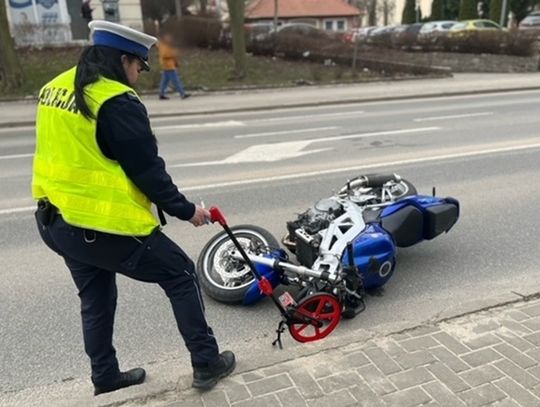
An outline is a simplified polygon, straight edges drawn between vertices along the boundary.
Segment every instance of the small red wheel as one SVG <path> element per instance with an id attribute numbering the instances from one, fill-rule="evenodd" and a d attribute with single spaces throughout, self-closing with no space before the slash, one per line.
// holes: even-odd
<path id="1" fill-rule="evenodd" d="M 333 295 L 320 293 L 309 296 L 300 301 L 292 317 L 301 320 L 305 317 L 303 322 L 294 322 L 289 325 L 289 330 L 292 336 L 296 341 L 305 343 L 322 339 L 329 335 L 337 326 L 340 320 L 342 307 Z M 310 319 L 315 323 L 309 323 Z"/>

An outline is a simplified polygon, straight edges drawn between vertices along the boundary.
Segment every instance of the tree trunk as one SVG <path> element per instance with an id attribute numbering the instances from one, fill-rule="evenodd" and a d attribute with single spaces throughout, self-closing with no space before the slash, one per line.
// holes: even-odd
<path id="1" fill-rule="evenodd" d="M 477 17 L 477 8 L 476 1 L 474 0 L 461 0 L 459 12 L 459 20 L 463 20 L 476 19 Z"/>
<path id="2" fill-rule="evenodd" d="M 376 26 L 377 24 L 377 0 L 369 0 L 367 4 L 368 4 L 368 25 L 371 26 Z"/>
<path id="3" fill-rule="evenodd" d="M 279 17 L 278 4 L 279 0 L 274 0 L 274 8 L 273 25 L 274 31 L 277 32 L 278 24 L 278 15 Z"/>
<path id="4" fill-rule="evenodd" d="M 279 5 L 278 4 L 279 0 L 274 0 L 274 7 L 273 28 L 273 41 L 274 53 L 277 48 L 277 42 L 278 34 L 277 36 L 278 23 L 278 19 L 279 13 L 278 9 Z"/>
<path id="5" fill-rule="evenodd" d="M 492 0 L 490 1 L 489 12 L 489 19 L 493 21 L 498 22 L 501 20 L 502 0 Z"/>
<path id="6" fill-rule="evenodd" d="M 433 21 L 445 20 L 444 9 L 444 5 L 443 0 L 432 0 L 430 20 Z"/>
<path id="7" fill-rule="evenodd" d="M 244 17 L 245 5 L 244 0 L 227 0 L 229 11 L 233 45 L 233 53 L 235 62 L 234 73 L 234 79 L 240 80 L 246 77 L 246 48 L 244 28 Z"/>
<path id="8" fill-rule="evenodd" d="M 23 83 L 23 75 L 19 61 L 16 53 L 13 39 L 10 34 L 8 25 L 6 3 L 4 0 L 0 0 L 0 83 L 0 87 L 11 90 L 18 88 Z"/>
<path id="9" fill-rule="evenodd" d="M 182 1 L 180 0 L 175 0 L 175 7 L 176 19 L 180 19 L 182 16 Z"/>
<path id="10" fill-rule="evenodd" d="M 404 24 L 411 24 L 416 22 L 417 18 L 417 11 L 415 5 L 415 0 L 406 0 L 402 14 L 402 19 L 401 23 Z"/>

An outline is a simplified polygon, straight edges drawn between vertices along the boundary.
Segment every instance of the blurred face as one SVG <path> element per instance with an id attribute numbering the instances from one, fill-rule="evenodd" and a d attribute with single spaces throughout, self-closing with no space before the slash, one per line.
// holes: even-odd
<path id="1" fill-rule="evenodd" d="M 171 44 L 173 40 L 172 36 L 169 34 L 165 34 L 162 36 L 162 40 L 164 43 Z"/>
<path id="2" fill-rule="evenodd" d="M 124 70 L 129 83 L 132 87 L 137 82 L 140 74 L 143 69 L 142 62 L 137 58 L 132 59 L 125 55 L 122 55 L 121 59 Z"/>

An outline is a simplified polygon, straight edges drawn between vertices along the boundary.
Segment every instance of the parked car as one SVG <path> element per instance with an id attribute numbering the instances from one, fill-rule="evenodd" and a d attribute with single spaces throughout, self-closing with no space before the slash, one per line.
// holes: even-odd
<path id="1" fill-rule="evenodd" d="M 519 23 L 518 29 L 522 30 L 529 30 L 533 29 L 540 30 L 540 11 L 534 11 L 530 13 Z"/>
<path id="2" fill-rule="evenodd" d="M 415 45 L 417 37 L 424 23 L 414 23 L 412 24 L 402 25 L 395 28 L 391 35 L 392 45 L 396 47 L 400 47 L 406 49 L 411 49 Z"/>
<path id="3" fill-rule="evenodd" d="M 498 24 L 490 20 L 480 19 L 474 20 L 468 20 L 457 22 L 454 26 L 449 29 L 450 33 L 455 33 L 465 31 L 492 30 L 500 31 L 504 29 Z"/>
<path id="4" fill-rule="evenodd" d="M 367 26 L 369 27 L 365 27 L 359 28 L 354 39 L 354 41 L 365 41 L 370 35 L 377 27 L 375 26 Z"/>
<path id="5" fill-rule="evenodd" d="M 246 35 L 246 39 L 250 42 L 262 41 L 266 40 L 269 36 L 274 27 L 273 22 L 258 22 L 256 23 L 248 23 L 244 25 Z"/>
<path id="6" fill-rule="evenodd" d="M 343 37 L 344 42 L 353 43 L 357 41 L 363 41 L 368 37 L 370 32 L 377 28 L 376 26 L 367 26 L 369 27 L 365 27 L 355 28 L 346 33 Z"/>
<path id="7" fill-rule="evenodd" d="M 319 29 L 312 25 L 305 23 L 290 23 L 277 27 L 277 34 L 291 34 L 312 35 L 324 35 L 324 31 Z"/>
<path id="8" fill-rule="evenodd" d="M 429 35 L 435 33 L 447 32 L 454 26 L 459 22 L 447 20 L 445 21 L 433 21 L 425 23 L 421 28 L 419 32 L 420 36 Z"/>
<path id="9" fill-rule="evenodd" d="M 441 39 L 448 35 L 450 29 L 458 23 L 457 21 L 445 20 L 440 21 L 434 21 L 425 23 L 420 30 L 418 34 L 417 41 L 421 46 L 429 45 L 430 46 L 436 46 L 440 44 Z"/>
<path id="10" fill-rule="evenodd" d="M 400 26 L 384 26 L 382 27 L 378 27 L 371 31 L 367 39 L 367 43 L 377 43 L 390 44 L 392 33 Z"/>

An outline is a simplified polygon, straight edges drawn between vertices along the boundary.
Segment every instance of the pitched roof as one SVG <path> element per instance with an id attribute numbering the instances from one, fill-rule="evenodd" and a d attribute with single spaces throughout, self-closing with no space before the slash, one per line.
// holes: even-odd
<path id="1" fill-rule="evenodd" d="M 357 16 L 362 12 L 357 7 L 350 5 L 343 0 L 278 0 L 278 13 L 280 18 L 309 17 Z M 273 18 L 274 14 L 274 0 L 253 0 L 246 8 L 246 13 L 245 15 L 247 19 L 264 18 Z"/>

